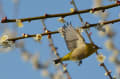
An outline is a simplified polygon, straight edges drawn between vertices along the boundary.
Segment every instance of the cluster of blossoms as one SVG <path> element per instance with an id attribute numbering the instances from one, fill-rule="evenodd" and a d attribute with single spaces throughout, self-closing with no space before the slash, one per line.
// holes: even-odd
<path id="1" fill-rule="evenodd" d="M 16 18 L 16 23 L 18 27 L 22 28 L 23 26 L 23 24 L 21 20 L 17 19 Z"/>
<path id="2" fill-rule="evenodd" d="M 14 46 L 14 41 L 8 41 L 8 35 L 3 35 L 0 39 L 0 45 L 3 47 L 7 47 L 5 48 L 10 47 Z"/>
<path id="3" fill-rule="evenodd" d="M 58 20 L 59 22 L 63 23 L 67 22 L 64 20 L 64 17 L 60 17 Z M 76 10 L 74 8 L 70 8 L 70 12 L 75 12 Z"/>
<path id="4" fill-rule="evenodd" d="M 106 57 L 101 53 L 98 55 L 97 54 L 97 59 L 100 63 L 104 63 L 104 61 Z"/>

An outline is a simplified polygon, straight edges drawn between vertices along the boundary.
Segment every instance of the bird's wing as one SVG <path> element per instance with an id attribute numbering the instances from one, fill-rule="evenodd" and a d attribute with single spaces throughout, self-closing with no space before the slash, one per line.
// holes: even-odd
<path id="1" fill-rule="evenodd" d="M 77 31 L 73 28 L 71 24 L 67 24 L 69 25 L 65 25 L 63 28 L 63 35 L 67 45 L 68 49 L 71 51 L 79 46 L 83 47 L 85 44 L 84 38 L 82 37 L 81 33 Z"/>

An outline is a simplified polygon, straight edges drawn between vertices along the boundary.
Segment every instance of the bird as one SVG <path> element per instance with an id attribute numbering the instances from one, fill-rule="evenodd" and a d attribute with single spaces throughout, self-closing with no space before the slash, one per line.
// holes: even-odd
<path id="1" fill-rule="evenodd" d="M 72 25 L 73 24 L 68 24 L 66 25 L 65 25 L 61 28 L 63 28 L 62 31 L 63 36 L 66 43 L 67 47 L 70 51 L 69 53 L 62 57 L 54 60 L 54 63 L 57 64 L 61 62 L 70 60 L 71 61 L 77 61 L 82 62 L 82 59 L 84 59 L 88 57 L 98 50 L 98 49 L 102 49 L 96 45 L 92 43 L 86 43 L 85 40 L 81 34 L 81 33 L 78 29 L 74 29 Z"/>

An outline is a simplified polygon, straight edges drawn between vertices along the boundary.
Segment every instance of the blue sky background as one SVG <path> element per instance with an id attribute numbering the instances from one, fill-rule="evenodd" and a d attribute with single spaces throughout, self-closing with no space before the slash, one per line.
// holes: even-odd
<path id="1" fill-rule="evenodd" d="M 1 53 L 0 56 L 0 79 L 43 79 L 48 79 L 47 77 L 43 77 L 40 72 L 42 70 L 34 70 L 32 67 L 31 63 L 27 62 L 27 63 L 22 60 L 20 54 L 21 56 L 21 53 L 18 48 L 8 53 Z M 41 16 L 45 14 L 46 13 L 50 14 L 59 13 L 69 12 L 70 11 L 69 9 L 73 7 L 70 3 L 70 0 L 20 0 L 20 2 L 18 8 L 18 14 L 17 18 L 33 17 L 37 16 Z M 83 64 L 80 66 L 79 66 L 74 62 L 67 61 L 66 63 L 68 64 L 67 68 L 72 78 L 73 79 L 108 79 L 108 77 L 104 76 L 105 71 L 101 66 L 100 68 L 99 63 L 96 59 L 96 55 L 94 54 L 88 58 L 83 60 Z M 24 39 L 26 48 L 29 52 L 34 53 L 39 51 L 40 53 L 40 61 L 43 62 L 51 58 L 51 55 L 50 50 L 51 50 L 48 45 L 48 41 L 45 36 L 42 40 L 42 44 L 37 43 L 33 41 L 34 40 L 30 38 L 28 39 Z M 112 71 L 112 75 L 116 74 L 115 73 L 115 69 L 114 64 L 110 63 L 108 59 L 109 55 L 111 55 L 111 52 L 107 50 L 106 49 L 104 46 L 104 42 L 107 38 L 106 37 L 102 38 L 100 37 L 96 31 L 96 29 L 92 28 L 94 29 L 91 29 L 92 34 L 92 38 L 97 45 L 103 48 L 104 49 L 98 51 L 101 52 L 107 57 L 105 61 L 105 63 L 110 71 L 111 69 Z M 31 23 L 25 22 L 24 23 L 24 27 L 22 28 L 18 28 L 18 36 L 21 36 L 22 33 L 32 34 L 41 33 L 44 31 L 42 29 L 43 27 L 40 20 L 36 20 L 38 21 L 32 21 Z M 58 49 L 58 51 L 61 57 L 68 53 L 69 51 L 66 46 L 64 40 L 59 34 L 56 34 L 52 36 L 54 39 L 54 41 L 53 41 L 55 45 Z M 3 8 L 5 14 L 8 18 L 9 19 L 15 18 L 14 13 L 15 6 L 12 0 L 1 0 Z M 46 25 L 49 30 L 54 31 L 59 30 L 57 29 L 61 27 L 64 25 L 56 20 L 59 18 L 51 18 L 45 20 Z M 76 3 L 79 10 L 87 9 L 92 7 L 93 5 L 93 0 L 75 0 Z M 86 21 L 90 23 L 97 23 L 100 19 L 100 18 L 95 16 L 95 15 L 88 13 L 84 14 L 81 14 L 81 17 L 82 15 L 84 21 Z M 116 34 L 115 38 L 113 39 L 115 40 L 114 42 L 117 48 L 120 48 L 120 44 L 119 46 L 120 41 L 118 38 L 120 37 L 119 28 L 120 23 L 118 23 L 111 25 L 113 26 L 113 30 L 115 30 Z M 110 9 L 106 10 L 110 12 L 110 14 L 108 20 L 110 20 L 117 19 L 120 12 L 118 7 Z M 81 24 L 79 21 L 78 17 L 75 15 L 71 16 L 69 16 L 64 19 L 69 22 L 71 21 L 74 27 L 82 25 Z M 107 0 L 103 1 L 104 5 L 112 4 L 114 2 L 111 2 Z M 14 28 L 13 24 L 11 23 L 7 24 L 10 28 Z M 50 66 L 49 71 L 54 72 L 55 70 L 52 66 L 51 68 Z M 84 33 L 84 36 L 87 42 L 89 42 L 85 35 Z M 52 59 L 56 59 L 54 58 L 53 58 L 50 60 L 52 64 Z M 4 17 L 2 16 L 0 16 L 0 17 Z M 6 24 L 1 24 L 4 25 Z"/>

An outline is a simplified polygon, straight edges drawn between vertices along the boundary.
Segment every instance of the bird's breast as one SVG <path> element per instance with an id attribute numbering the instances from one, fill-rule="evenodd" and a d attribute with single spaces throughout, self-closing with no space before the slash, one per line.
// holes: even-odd
<path id="1" fill-rule="evenodd" d="M 87 54 L 88 52 L 86 48 L 78 48 L 74 49 L 74 50 L 71 55 L 71 59 L 74 60 L 79 60 L 83 59 L 87 57 Z"/>

